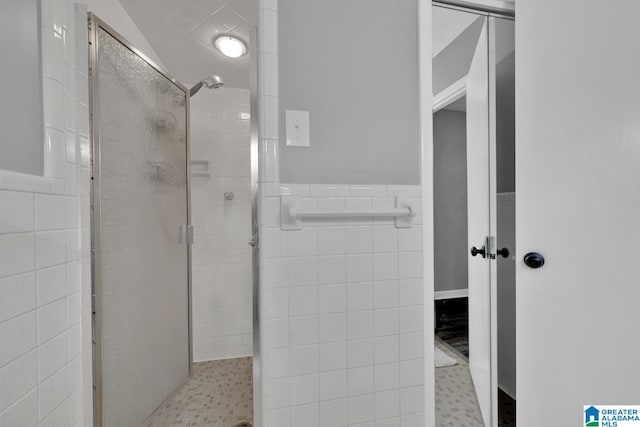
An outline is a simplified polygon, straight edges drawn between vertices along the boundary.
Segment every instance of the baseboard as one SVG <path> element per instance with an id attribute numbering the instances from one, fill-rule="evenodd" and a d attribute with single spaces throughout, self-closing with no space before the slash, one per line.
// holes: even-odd
<path id="1" fill-rule="evenodd" d="M 441 300 L 468 297 L 468 289 L 457 289 L 459 290 L 439 291 L 434 291 L 434 300 Z"/>

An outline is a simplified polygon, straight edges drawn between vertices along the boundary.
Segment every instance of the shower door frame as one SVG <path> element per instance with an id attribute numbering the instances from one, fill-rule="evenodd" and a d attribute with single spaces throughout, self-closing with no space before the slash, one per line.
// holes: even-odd
<path id="1" fill-rule="evenodd" d="M 100 128 L 98 80 L 97 76 L 99 43 L 98 32 L 100 28 L 149 65 L 156 71 L 185 93 L 186 125 L 186 213 L 188 231 L 187 242 L 187 295 L 189 379 L 193 372 L 192 306 L 192 288 L 191 201 L 190 125 L 190 104 L 189 89 L 138 49 L 111 27 L 93 13 L 88 12 L 89 38 L 88 42 L 89 54 L 89 115 L 91 130 L 91 201 L 91 266 L 93 357 L 93 426 L 104 427 L 103 382 L 103 363 L 102 354 L 103 350 L 102 329 L 103 325 L 102 310 L 102 294 L 101 229 L 101 208 L 100 204 L 101 186 Z"/>

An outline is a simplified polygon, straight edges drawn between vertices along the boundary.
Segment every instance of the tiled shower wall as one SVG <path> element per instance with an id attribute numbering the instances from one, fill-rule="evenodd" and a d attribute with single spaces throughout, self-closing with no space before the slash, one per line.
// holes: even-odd
<path id="1" fill-rule="evenodd" d="M 249 100 L 249 90 L 226 88 L 211 90 L 203 88 L 190 100 L 191 119 L 192 201 L 192 221 L 194 225 L 193 264 L 193 333 L 194 361 L 200 361 L 252 355 L 252 314 L 251 251 L 248 243 L 251 239 Z M 208 162 L 209 176 L 197 176 L 204 167 L 202 162 Z M 225 200 L 225 192 L 233 194 L 233 200 Z"/>
<path id="2" fill-rule="evenodd" d="M 306 206 L 358 209 L 392 207 L 395 194 L 410 197 L 420 209 L 420 186 L 280 185 L 278 148 L 278 87 L 277 0 L 260 0 L 259 53 L 259 107 L 261 244 L 260 259 L 260 356 L 262 374 L 256 396 L 262 409 L 255 417 L 259 425 L 271 427 L 325 427 L 348 426 L 375 427 L 424 426 L 424 397 L 422 249 L 422 231 L 420 214 L 413 229 L 395 229 L 393 219 L 338 219 L 306 222 L 302 231 L 281 231 L 280 226 L 280 195 L 299 195 Z"/>
<path id="3" fill-rule="evenodd" d="M 39 177 L 0 171 L 0 310 L 0 426 L 88 426 L 92 424 L 92 386 L 89 219 L 89 138 L 86 9 L 79 8 L 74 15 L 74 1 L 48 0 L 42 2 L 43 79 L 45 134 L 45 177 Z"/>

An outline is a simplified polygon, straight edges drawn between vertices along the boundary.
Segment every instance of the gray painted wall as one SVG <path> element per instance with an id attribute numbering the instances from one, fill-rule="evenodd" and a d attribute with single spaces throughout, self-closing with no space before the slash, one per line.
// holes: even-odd
<path id="1" fill-rule="evenodd" d="M 280 178 L 284 183 L 418 184 L 420 157 L 418 95 L 417 4 L 415 0 L 349 0 L 280 0 L 279 6 L 280 134 Z M 285 147 L 284 113 L 285 109 L 310 111 L 310 148 Z"/>
<path id="2" fill-rule="evenodd" d="M 477 19 L 433 59 L 433 75 L 432 80 L 433 88 L 433 94 L 437 94 L 468 74 L 469 69 L 482 27 L 485 17 L 478 17 Z"/>
<path id="3" fill-rule="evenodd" d="M 467 172 L 466 143 L 466 113 L 446 110 L 442 110 L 433 115 L 434 143 L 434 217 L 435 269 L 434 273 L 435 285 L 435 291 L 443 291 L 468 288 L 467 247 Z"/>
<path id="4" fill-rule="evenodd" d="M 44 135 L 40 38 L 39 0 L 1 0 L 0 5 L 0 57 L 4 59 L 2 63 L 2 76 L 0 90 L 2 97 L 0 103 L 0 127 L 3 139 L 0 143 L 0 169 L 39 175 L 43 174 Z"/>

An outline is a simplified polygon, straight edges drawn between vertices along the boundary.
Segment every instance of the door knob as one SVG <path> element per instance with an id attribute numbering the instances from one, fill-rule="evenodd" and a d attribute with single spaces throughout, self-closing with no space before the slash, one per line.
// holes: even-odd
<path id="1" fill-rule="evenodd" d="M 504 258 L 508 258 L 510 254 L 510 252 L 508 248 L 504 247 L 505 248 L 499 249 L 496 252 L 496 254 L 503 257 Z"/>
<path id="2" fill-rule="evenodd" d="M 545 263 L 545 260 L 543 255 L 539 253 L 535 252 L 528 252 L 524 257 L 524 263 L 529 267 L 535 269 L 542 267 Z"/>
<path id="3" fill-rule="evenodd" d="M 252 240 L 248 242 L 248 245 L 252 247 L 252 248 L 257 246 L 257 241 L 255 238 L 253 239 Z"/>
<path id="4" fill-rule="evenodd" d="M 479 254 L 483 257 L 481 258 L 486 258 L 486 247 L 484 246 L 483 245 L 481 249 L 479 249 L 474 246 L 471 249 L 471 255 L 475 257 L 475 256 Z"/>

